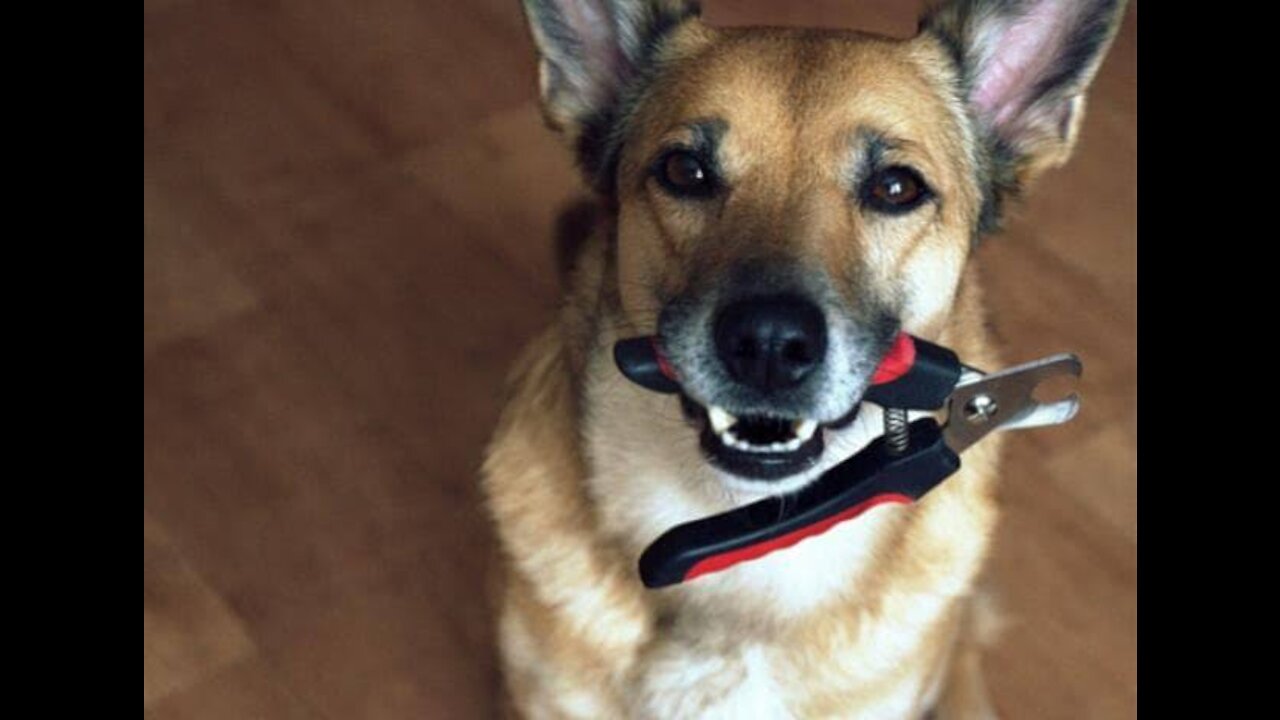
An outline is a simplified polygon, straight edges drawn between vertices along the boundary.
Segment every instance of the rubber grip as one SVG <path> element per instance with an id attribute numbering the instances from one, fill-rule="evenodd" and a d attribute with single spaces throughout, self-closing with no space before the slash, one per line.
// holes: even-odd
<path id="1" fill-rule="evenodd" d="M 680 391 L 680 385 L 672 368 L 652 336 L 645 336 L 618 341 L 613 348 L 615 363 L 624 376 L 645 388 L 660 393 L 671 394 Z"/>
<path id="2" fill-rule="evenodd" d="M 865 399 L 883 407 L 916 410 L 937 410 L 945 405 L 952 394 L 962 372 L 962 365 L 957 355 L 949 349 L 903 333 L 899 337 L 873 377 L 873 384 L 864 395 Z"/>

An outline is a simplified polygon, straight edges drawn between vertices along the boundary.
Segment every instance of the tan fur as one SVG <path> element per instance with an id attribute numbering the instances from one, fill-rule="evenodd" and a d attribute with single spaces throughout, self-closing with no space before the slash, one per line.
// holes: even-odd
<path id="1" fill-rule="evenodd" d="M 727 509 L 743 501 L 700 471 L 695 440 L 672 399 L 631 386 L 612 367 L 607 350 L 621 337 L 653 332 L 661 298 L 746 256 L 804 258 L 819 263 L 853 295 L 856 283 L 920 283 L 903 314 L 904 329 L 952 348 L 972 366 L 1001 366 L 984 325 L 981 293 L 974 270 L 965 266 L 980 203 L 978 157 L 943 47 L 928 37 L 899 42 L 847 34 L 710 29 L 692 20 L 667 45 L 665 71 L 634 115 L 619 169 L 616 213 L 598 227 L 581 252 L 560 320 L 530 345 L 517 363 L 508 403 L 484 464 L 483 483 L 507 565 L 499 631 L 512 706 L 529 718 L 697 717 L 714 714 L 746 679 L 776 689 L 794 718 L 919 718 L 932 709 L 940 719 L 992 717 L 981 679 L 980 648 L 986 638 L 976 586 L 996 520 L 995 469 L 999 440 L 992 437 L 966 452 L 963 469 L 916 505 L 881 508 L 787 552 L 851 552 L 836 587 L 787 606 L 741 590 L 745 583 L 768 583 L 768 564 L 662 591 L 646 591 L 636 577 L 635 561 L 643 547 L 673 523 Z M 871 126 L 908 140 L 896 151 L 926 174 L 945 200 L 938 210 L 893 223 L 851 212 L 837 170 L 857 127 Z M 726 117 L 733 127 L 724 150 L 735 194 L 723 208 L 685 206 L 656 190 L 643 169 L 657 149 L 692 118 Z M 670 473 L 627 465 L 628 459 L 661 456 L 689 471 Z M 693 517 L 664 516 L 649 500 L 659 490 Z M 696 693 L 679 683 L 705 671 Z M 635 430 L 636 418 L 653 418 L 648 434 Z"/>

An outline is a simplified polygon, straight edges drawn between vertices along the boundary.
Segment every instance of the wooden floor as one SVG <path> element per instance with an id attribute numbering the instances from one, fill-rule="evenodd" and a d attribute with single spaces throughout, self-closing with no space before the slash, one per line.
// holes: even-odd
<path id="1" fill-rule="evenodd" d="M 491 716 L 496 675 L 481 589 L 490 534 L 478 509 L 475 477 L 481 450 L 499 409 L 501 377 L 519 346 L 549 319 L 555 303 L 550 228 L 557 206 L 575 195 L 576 177 L 536 112 L 533 57 L 516 1 L 146 0 L 144 26 L 144 711 L 147 718 L 469 718 Z M 1132 7 L 1114 51 L 1101 71 L 1074 165 L 1048 176 L 1002 236 L 980 249 L 995 320 L 1012 361 L 1069 349 L 1085 358 L 1084 411 L 1070 426 L 1012 437 L 1005 491 L 1008 509 L 995 562 L 1015 623 L 987 662 L 998 704 L 1007 718 L 1127 718 L 1136 715 L 1136 8 Z M 914 2 L 707 0 L 712 23 L 854 26 L 905 36 L 914 28 Z"/>

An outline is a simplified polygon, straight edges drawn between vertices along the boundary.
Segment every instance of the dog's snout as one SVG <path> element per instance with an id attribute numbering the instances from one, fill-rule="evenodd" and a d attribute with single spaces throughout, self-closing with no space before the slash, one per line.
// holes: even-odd
<path id="1" fill-rule="evenodd" d="M 827 330 L 823 312 L 813 303 L 795 295 L 775 295 L 738 300 L 722 308 L 714 327 L 714 340 L 718 356 L 735 381 L 765 392 L 788 389 L 799 384 L 823 362 L 827 346 Z"/>

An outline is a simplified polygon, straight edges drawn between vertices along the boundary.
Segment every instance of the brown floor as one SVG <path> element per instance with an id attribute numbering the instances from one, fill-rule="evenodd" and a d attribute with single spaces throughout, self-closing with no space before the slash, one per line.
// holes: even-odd
<path id="1" fill-rule="evenodd" d="M 515 0 L 321 2 L 289 0 L 147 0 L 144 25 L 144 711 L 148 718 L 459 718 L 491 715 L 495 674 L 481 592 L 488 531 L 476 507 L 475 475 L 480 451 L 499 409 L 500 380 L 519 345 L 547 321 L 555 302 L 549 229 L 555 210 L 577 187 L 567 158 L 541 125 L 535 106 L 532 53 Z M 987 664 L 999 705 L 1007 718 L 1124 718 L 1134 716 L 1136 691 L 1136 7 L 1100 75 L 1075 164 L 1048 177 L 1003 235 L 980 250 L 996 324 L 1014 361 L 1070 348 L 1085 357 L 1084 413 L 1068 427 L 1021 434 L 1011 441 L 1006 488 L 1008 510 L 995 563 L 1016 622 Z M 848 25 L 905 35 L 913 28 L 914 2 L 837 0 L 706 2 L 714 22 Z"/>

